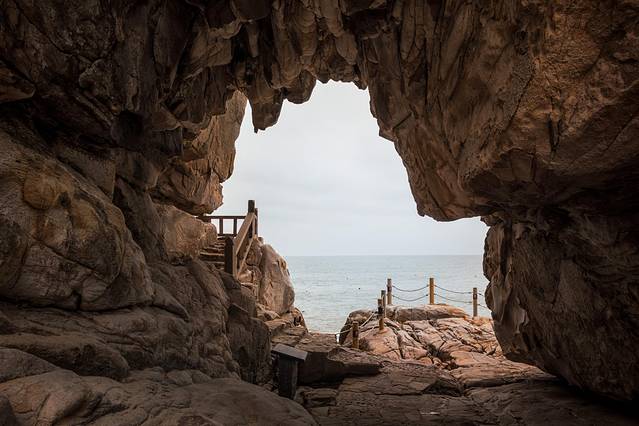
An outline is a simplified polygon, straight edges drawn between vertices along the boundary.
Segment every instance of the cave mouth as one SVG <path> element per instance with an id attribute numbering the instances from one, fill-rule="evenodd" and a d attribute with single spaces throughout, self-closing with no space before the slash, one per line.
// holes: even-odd
<path id="1" fill-rule="evenodd" d="M 331 82 L 316 85 L 310 100 L 302 105 L 285 103 L 277 124 L 263 131 L 253 132 L 249 105 L 237 140 L 233 174 L 223 185 L 224 203 L 213 215 L 233 215 L 246 210 L 246 199 L 256 199 L 260 214 L 260 233 L 287 261 L 296 293 L 296 304 L 304 313 L 307 325 L 311 330 L 325 332 L 339 329 L 350 312 L 373 306 L 388 277 L 392 278 L 398 287 L 421 288 L 432 275 L 440 286 L 467 293 L 477 286 L 482 293 L 488 283 L 482 273 L 482 257 L 486 226 L 477 218 L 460 219 L 452 222 L 439 222 L 417 214 L 405 167 L 391 142 L 379 136 L 377 123 L 370 113 L 368 92 L 350 83 Z M 468 295 L 458 296 L 444 293 L 436 302 L 447 303 L 472 313 Z M 404 295 L 408 307 L 428 302 L 426 298 L 411 301 L 423 293 Z M 479 315 L 491 316 L 482 298 L 479 308 Z"/>
<path id="2" fill-rule="evenodd" d="M 602 14 L 601 1 L 511 2 L 332 0 L 133 2 L 124 7 L 106 2 L 99 9 L 77 1 L 69 14 L 68 2 L 8 0 L 0 5 L 0 186 L 4 198 L 0 214 L 0 299 L 0 346 L 11 344 L 58 362 L 88 346 L 107 358 L 85 356 L 77 371 L 125 378 L 130 370 L 162 365 L 200 368 L 208 375 L 239 374 L 232 352 L 245 362 L 240 346 L 253 342 L 251 353 L 269 359 L 256 322 L 242 314 L 252 310 L 234 282 L 223 274 L 201 267 L 195 244 L 181 244 L 178 232 L 193 231 L 194 239 L 213 237 L 196 218 L 221 202 L 220 183 L 232 176 L 234 144 L 248 98 L 256 129 L 274 126 L 285 100 L 298 104 L 309 100 L 317 81 L 350 81 L 370 92 L 372 113 L 384 138 L 392 139 L 405 167 L 418 212 L 442 221 L 481 216 L 488 226 L 482 267 L 490 282 L 485 295 L 500 346 L 509 358 L 534 364 L 583 389 L 608 397 L 636 400 L 639 396 L 639 354 L 636 336 L 639 325 L 639 219 L 636 212 L 639 184 L 639 43 L 637 2 L 611 1 Z M 369 234 L 377 241 L 385 241 L 387 229 L 380 224 Z M 44 389 L 78 388 L 84 381 L 74 376 L 62 386 Z M 276 222 L 271 209 L 260 201 L 268 225 Z M 72 399 L 72 407 L 94 407 L 93 401 Z M 105 401 L 112 408 L 121 401 Z"/>

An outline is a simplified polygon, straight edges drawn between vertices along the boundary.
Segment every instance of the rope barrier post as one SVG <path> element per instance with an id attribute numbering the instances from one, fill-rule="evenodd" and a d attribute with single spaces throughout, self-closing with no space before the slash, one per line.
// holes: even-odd
<path id="1" fill-rule="evenodd" d="M 477 317 L 478 315 L 478 299 L 477 288 L 475 287 L 473 287 L 472 297 L 473 301 L 473 318 Z"/>
<path id="2" fill-rule="evenodd" d="M 386 318 L 386 301 L 387 303 L 386 296 L 386 292 L 385 290 L 381 290 L 381 296 L 383 311 L 383 317 Z"/>
<path id="3" fill-rule="evenodd" d="M 357 321 L 353 321 L 352 326 L 352 343 L 351 347 L 354 349 L 359 349 L 359 322 Z"/>
<path id="4" fill-rule="evenodd" d="M 384 317 L 383 310 L 382 299 L 378 299 L 378 319 L 379 325 L 378 323 L 379 332 L 383 332 L 385 324 L 384 323 Z"/>
<path id="5" fill-rule="evenodd" d="M 435 278 L 431 277 L 429 279 L 429 304 L 431 305 L 435 304 L 435 291 L 434 293 L 435 285 L 434 279 Z"/>
<path id="6" fill-rule="evenodd" d="M 393 304 L 392 295 L 392 280 L 393 279 L 389 278 L 387 280 L 387 305 L 391 305 Z"/>

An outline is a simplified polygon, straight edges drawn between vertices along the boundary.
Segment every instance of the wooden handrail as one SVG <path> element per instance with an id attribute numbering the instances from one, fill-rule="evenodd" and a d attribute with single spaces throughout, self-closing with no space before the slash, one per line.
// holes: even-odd
<path id="1" fill-rule="evenodd" d="M 203 216 L 207 219 L 215 220 L 222 219 L 243 219 L 247 216 L 243 215 L 214 215 L 208 216 Z"/>
<path id="2" fill-rule="evenodd" d="M 209 215 L 204 215 L 199 218 L 205 222 L 210 223 L 217 220 L 218 224 L 217 228 L 219 236 L 228 236 L 235 237 L 238 233 L 238 220 L 244 220 L 246 216 L 238 215 L 215 215 L 207 216 Z M 224 220 L 233 220 L 233 232 L 224 232 Z"/>
<path id="3" fill-rule="evenodd" d="M 237 215 L 216 215 L 208 216 L 204 215 L 199 217 L 202 220 L 209 223 L 214 220 L 218 220 L 218 235 L 222 237 L 226 237 L 225 250 L 225 271 L 236 277 L 245 265 L 254 237 L 257 236 L 258 228 L 258 211 L 253 200 L 249 200 L 247 214 L 243 216 Z M 233 220 L 233 233 L 224 233 L 224 220 Z M 244 220 L 238 231 L 237 220 Z"/>
<path id="4" fill-rule="evenodd" d="M 234 239 L 235 246 L 235 250 L 236 250 L 235 254 L 238 255 L 241 249 L 242 244 L 244 243 L 247 236 L 255 218 L 254 213 L 250 213 L 246 215 L 243 223 Z"/>

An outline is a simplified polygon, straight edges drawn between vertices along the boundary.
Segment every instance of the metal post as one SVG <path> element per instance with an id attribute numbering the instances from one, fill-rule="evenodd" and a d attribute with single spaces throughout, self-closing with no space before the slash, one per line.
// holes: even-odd
<path id="1" fill-rule="evenodd" d="M 387 305 L 391 305 L 393 304 L 392 297 L 392 280 L 393 279 L 389 278 L 387 280 Z"/>
<path id="2" fill-rule="evenodd" d="M 224 270 L 235 277 L 236 273 L 236 259 L 235 254 L 234 241 L 232 237 L 226 237 L 225 242 L 224 258 L 225 264 Z"/>
<path id="3" fill-rule="evenodd" d="M 352 326 L 352 348 L 357 349 L 359 349 L 359 322 L 357 321 L 353 321 Z"/>
<path id="4" fill-rule="evenodd" d="M 477 317 L 478 315 L 478 297 L 477 288 L 475 287 L 473 287 L 473 296 L 472 294 L 473 302 L 473 317 Z"/>
<path id="5" fill-rule="evenodd" d="M 255 211 L 255 200 L 248 200 L 248 213 L 251 213 Z"/>
<path id="6" fill-rule="evenodd" d="M 378 323 L 379 321 L 378 327 L 380 332 L 384 330 L 384 325 L 385 327 L 384 320 L 384 314 L 383 310 L 382 299 L 378 299 Z"/>
<path id="7" fill-rule="evenodd" d="M 434 303 L 435 305 L 435 291 L 434 293 L 435 285 L 434 279 L 435 278 L 431 277 L 429 279 L 429 304 L 433 305 Z"/>
<path id="8" fill-rule="evenodd" d="M 386 292 L 385 290 L 381 290 L 381 296 L 383 311 L 383 315 L 385 319 L 387 315 L 386 308 L 386 302 L 387 304 L 386 296 Z"/>

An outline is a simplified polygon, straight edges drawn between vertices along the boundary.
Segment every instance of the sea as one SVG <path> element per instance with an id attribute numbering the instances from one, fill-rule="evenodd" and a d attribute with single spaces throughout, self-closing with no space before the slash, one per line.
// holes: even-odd
<path id="1" fill-rule="evenodd" d="M 394 304 L 404 306 L 418 306 L 428 303 L 428 277 L 433 277 L 437 286 L 447 290 L 435 289 L 435 302 L 453 305 L 472 313 L 472 288 L 476 286 L 481 294 L 478 299 L 481 305 L 485 305 L 483 294 L 488 282 L 483 274 L 481 255 L 424 255 L 422 256 L 285 256 L 296 293 L 295 304 L 302 312 L 309 330 L 318 332 L 335 333 L 340 330 L 350 312 L 360 309 L 376 309 L 380 291 L 386 289 L 387 278 L 391 278 L 394 286 L 399 289 L 393 289 Z M 489 310 L 480 305 L 479 315 L 490 316 Z M 407 301 L 398 300 L 399 296 Z"/>

